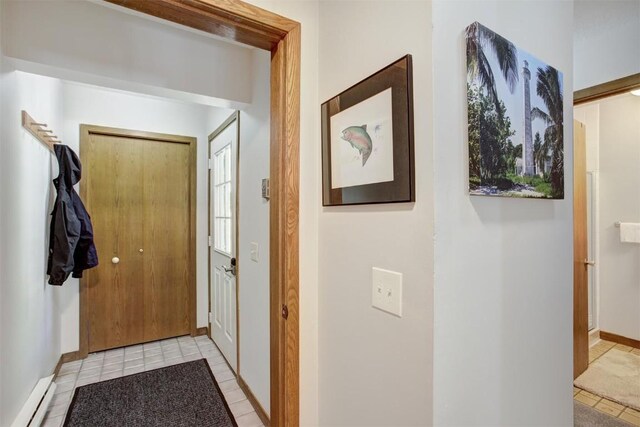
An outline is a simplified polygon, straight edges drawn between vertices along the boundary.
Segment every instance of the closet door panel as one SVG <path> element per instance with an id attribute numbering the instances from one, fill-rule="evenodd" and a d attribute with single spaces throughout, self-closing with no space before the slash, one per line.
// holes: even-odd
<path id="1" fill-rule="evenodd" d="M 189 160 L 190 150 L 187 144 L 148 140 L 144 142 L 144 185 L 142 198 L 144 222 L 143 270 L 144 274 L 144 340 L 147 341 L 182 335 L 190 333 L 189 254 L 190 234 L 190 165 Z"/>
<path id="2" fill-rule="evenodd" d="M 143 178 L 142 143 L 125 138 L 92 134 L 83 154 L 84 164 L 83 179 L 87 188 L 85 201 L 93 222 L 95 242 L 101 265 L 85 272 L 88 296 L 89 352 L 128 345 L 133 342 L 141 342 L 144 337 L 144 319 L 140 315 L 144 307 L 144 278 L 138 246 L 143 242 Z"/>

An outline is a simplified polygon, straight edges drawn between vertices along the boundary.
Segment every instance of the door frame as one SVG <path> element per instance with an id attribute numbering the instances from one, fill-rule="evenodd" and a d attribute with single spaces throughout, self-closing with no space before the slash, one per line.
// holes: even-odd
<path id="1" fill-rule="evenodd" d="M 301 25 L 297 22 L 239 0 L 105 0 L 117 5 L 193 28 L 271 52 L 270 119 L 270 327 L 271 426 L 299 426 L 299 178 Z"/>
<path id="2" fill-rule="evenodd" d="M 116 136 L 114 137 L 141 139 L 163 142 L 189 144 L 189 215 L 190 227 L 189 238 L 189 264 L 188 268 L 189 276 L 189 328 L 191 335 L 197 335 L 197 299 L 196 266 L 196 197 L 197 165 L 197 139 L 194 137 L 107 127 L 94 125 L 80 124 L 80 156 L 81 162 L 84 150 L 90 140 L 91 135 Z M 80 279 L 79 318 L 79 349 L 78 354 L 79 358 L 87 358 L 89 351 L 89 300 L 87 290 L 88 283 L 86 275 Z M 87 187 L 81 179 L 80 186 L 80 198 L 87 201 Z"/>
<path id="3" fill-rule="evenodd" d="M 240 367 L 240 340 L 239 299 L 240 277 L 240 258 L 238 253 L 239 233 L 239 191 L 240 187 L 239 178 L 239 173 L 240 111 L 234 111 L 224 122 L 209 135 L 207 139 L 208 149 L 208 162 L 210 162 L 214 153 L 211 149 L 211 141 L 228 127 L 235 121 L 236 131 L 236 163 L 235 168 L 236 172 L 235 203 L 235 213 L 234 236 L 236 244 L 235 250 L 236 264 L 236 372 L 236 376 L 239 377 Z M 211 173 L 212 167 L 210 163 L 207 170 L 208 178 L 207 196 L 208 206 L 208 236 L 210 239 L 213 235 L 213 230 L 211 226 L 211 189 L 212 185 L 211 180 Z M 211 279 L 212 269 L 211 256 L 214 249 L 212 243 L 208 247 L 208 313 L 212 313 L 211 298 L 211 289 L 212 283 Z M 211 320 L 208 315 L 208 336 L 213 340 L 211 325 Z"/>
<path id="4" fill-rule="evenodd" d="M 583 328 L 584 330 L 584 324 L 588 324 L 588 312 L 584 311 L 586 294 L 575 288 L 576 265 L 574 265 L 574 297 L 573 301 L 574 347 L 574 376 L 588 365 L 588 358 L 589 340 L 588 333 L 585 343 Z M 640 89 L 640 73 L 636 73 L 628 76 L 576 91 L 573 94 L 573 106 L 575 107 L 582 104 L 600 100 L 613 96 L 625 93 L 636 89 Z M 576 232 L 574 223 L 574 238 Z"/>
<path id="5" fill-rule="evenodd" d="M 625 77 L 576 91 L 574 92 L 573 103 L 574 107 L 581 104 L 602 99 L 608 97 L 628 92 L 636 89 L 640 89 L 640 73 L 636 73 Z"/>
<path id="6" fill-rule="evenodd" d="M 574 313 L 573 330 L 573 378 L 575 379 L 587 369 L 589 361 L 588 302 L 588 241 L 586 191 L 586 136 L 585 125 L 574 119 L 573 124 L 574 135 L 573 158 L 574 171 L 573 220 L 573 288 L 574 299 L 573 306 Z"/>

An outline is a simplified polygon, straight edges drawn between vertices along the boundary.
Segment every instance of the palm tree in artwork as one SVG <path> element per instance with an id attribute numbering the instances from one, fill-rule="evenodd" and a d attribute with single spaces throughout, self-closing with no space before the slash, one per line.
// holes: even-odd
<path id="1" fill-rule="evenodd" d="M 548 154 L 549 148 L 547 142 L 543 143 L 539 132 L 536 132 L 534 140 L 534 161 L 537 167 L 537 174 L 541 176 L 544 174 L 545 164 L 548 159 Z"/>
<path id="2" fill-rule="evenodd" d="M 532 109 L 532 118 L 542 120 L 546 125 L 544 137 L 545 142 L 551 152 L 551 167 L 550 176 L 552 191 L 552 195 L 557 198 L 562 198 L 564 194 L 564 171 L 563 167 L 564 163 L 563 142 L 563 97 L 559 74 L 557 70 L 549 65 L 544 68 L 539 67 L 537 70 L 537 80 L 536 91 L 538 95 L 543 101 L 548 112 L 546 112 L 537 107 Z"/>
<path id="3" fill-rule="evenodd" d="M 494 104 L 499 106 L 499 100 L 497 92 L 495 78 L 487 57 L 489 52 L 494 52 L 502 74 L 511 93 L 515 90 L 519 78 L 518 73 L 518 65 L 517 50 L 514 44 L 480 24 L 475 22 L 466 28 L 467 73 L 474 78 L 477 76 L 481 85 L 486 89 Z"/>

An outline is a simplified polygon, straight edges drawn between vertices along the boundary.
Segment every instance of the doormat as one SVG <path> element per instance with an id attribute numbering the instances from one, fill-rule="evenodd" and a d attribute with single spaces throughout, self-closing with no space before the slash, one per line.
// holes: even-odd
<path id="1" fill-rule="evenodd" d="M 640 410 L 640 356 L 615 349 L 611 349 L 590 365 L 587 370 L 574 381 L 575 386 L 633 409 Z"/>
<path id="2" fill-rule="evenodd" d="M 631 427 L 631 424 L 607 414 L 603 413 L 584 404 L 574 401 L 574 427 Z"/>
<path id="3" fill-rule="evenodd" d="M 83 386 L 76 389 L 63 426 L 126 426 L 130 427 L 149 426 L 207 426 L 237 427 L 235 420 L 213 375 L 205 359 L 198 360 Z"/>

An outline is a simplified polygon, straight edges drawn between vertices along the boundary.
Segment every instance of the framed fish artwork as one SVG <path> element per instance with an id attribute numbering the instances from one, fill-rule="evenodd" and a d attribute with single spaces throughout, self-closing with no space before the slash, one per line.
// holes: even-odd
<path id="1" fill-rule="evenodd" d="M 381 203 L 415 202 L 414 142 L 413 127 L 412 63 L 411 55 L 407 55 L 327 101 L 321 105 L 323 170 L 323 206 L 332 206 Z"/>

